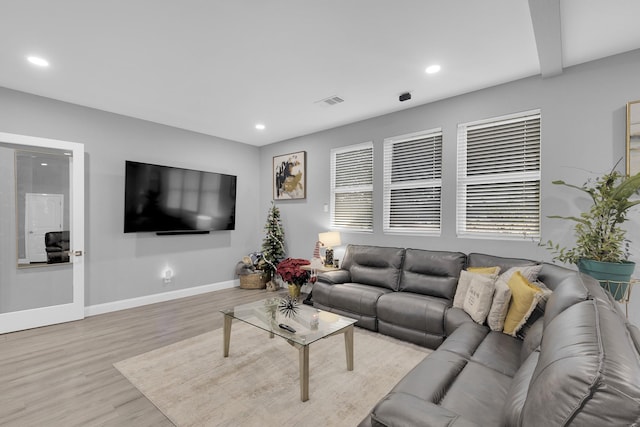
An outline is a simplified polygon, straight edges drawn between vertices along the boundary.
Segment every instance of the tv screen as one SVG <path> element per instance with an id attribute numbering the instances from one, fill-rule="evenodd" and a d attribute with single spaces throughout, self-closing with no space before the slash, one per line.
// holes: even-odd
<path id="1" fill-rule="evenodd" d="M 136 162 L 126 160 L 125 181 L 125 203 L 124 232 L 203 232 L 217 230 L 235 230 L 236 180 L 236 176 L 223 174 Z"/>

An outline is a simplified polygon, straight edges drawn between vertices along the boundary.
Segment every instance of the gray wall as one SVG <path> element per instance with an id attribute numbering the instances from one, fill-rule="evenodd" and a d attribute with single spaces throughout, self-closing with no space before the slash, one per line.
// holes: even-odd
<path id="1" fill-rule="evenodd" d="M 0 131 L 83 143 L 85 148 L 86 173 L 85 216 L 86 225 L 85 294 L 86 305 L 93 305 L 179 289 L 233 280 L 235 263 L 244 255 L 259 247 L 262 217 L 259 213 L 259 201 L 255 189 L 260 167 L 259 149 L 255 147 L 183 130 L 5 89 L 0 87 Z M 158 236 L 148 233 L 123 234 L 124 188 L 124 172 L 125 160 L 131 160 L 238 175 L 236 230 L 217 232 L 206 235 L 176 236 Z M 162 283 L 161 272 L 167 265 L 172 267 L 176 276 L 170 284 Z M 0 214 L 3 218 L 16 217 L 2 210 Z"/>
<path id="2" fill-rule="evenodd" d="M 267 146 L 261 149 L 261 210 L 266 211 L 271 199 L 271 160 L 273 156 L 303 150 L 307 151 L 307 200 L 291 202 L 276 202 L 282 213 L 289 256 L 311 257 L 318 232 L 328 230 L 330 214 L 324 212 L 323 205 L 330 202 L 329 182 L 330 149 L 368 141 L 374 141 L 374 230 L 372 234 L 342 233 L 343 243 L 365 244 L 488 253 L 550 261 L 551 254 L 533 242 L 522 242 L 457 238 L 455 228 L 456 164 L 456 124 L 539 108 L 542 116 L 542 242 L 551 239 L 570 245 L 573 241 L 572 229 L 564 222 L 546 217 L 555 214 L 574 214 L 589 204 L 588 200 L 565 188 L 554 186 L 551 181 L 559 178 L 579 185 L 594 173 L 608 171 L 625 153 L 626 102 L 640 99 L 640 50 L 567 69 L 559 76 L 547 79 L 533 77 L 360 122 Z M 384 138 L 429 129 L 443 127 L 443 204 L 441 237 L 417 237 L 382 234 L 382 148 Z M 640 214 L 637 208 L 632 214 L 631 233 L 633 260 L 640 263 Z M 640 312 L 630 314 L 636 323 L 640 323 Z M 630 306 L 640 307 L 640 295 Z"/>
<path id="3" fill-rule="evenodd" d="M 318 232 L 328 230 L 329 214 L 323 211 L 323 205 L 329 203 L 329 156 L 331 148 L 374 140 L 375 154 L 375 221 L 373 234 L 343 233 L 343 242 L 434 249 L 487 252 L 500 255 L 549 260 L 550 254 L 533 242 L 459 239 L 455 236 L 455 188 L 456 124 L 537 108 L 542 110 L 542 215 L 542 240 L 553 239 L 570 245 L 573 239 L 571 230 L 563 222 L 545 218 L 553 213 L 572 214 L 589 202 L 570 191 L 550 184 L 556 178 L 581 184 L 592 172 L 600 173 L 610 168 L 625 152 L 625 106 L 627 101 L 640 99 L 640 50 L 571 68 L 551 79 L 530 78 L 260 148 L 0 88 L 0 131 L 85 143 L 86 154 L 86 304 L 91 305 L 234 279 L 233 266 L 242 255 L 259 248 L 272 192 L 272 156 L 307 150 L 307 200 L 276 203 L 281 209 L 289 256 L 310 257 Z M 238 175 L 238 202 L 236 231 L 216 232 L 210 235 L 159 237 L 152 234 L 123 234 L 124 163 L 127 159 Z M 416 237 L 382 234 L 382 143 L 384 138 L 442 126 L 444 135 L 443 206 L 442 237 Z M 636 209 L 631 225 L 633 260 L 640 262 L 640 226 Z M 169 264 L 177 274 L 170 285 L 163 284 L 159 274 Z M 631 318 L 640 323 L 640 298 L 630 304 Z M 1 212 L 0 220 L 8 218 L 7 212 Z"/>

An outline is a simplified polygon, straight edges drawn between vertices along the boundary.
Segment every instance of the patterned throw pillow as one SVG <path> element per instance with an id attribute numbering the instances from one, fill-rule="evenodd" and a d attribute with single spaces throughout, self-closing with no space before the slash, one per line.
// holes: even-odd
<path id="1" fill-rule="evenodd" d="M 472 279 L 466 294 L 463 306 L 464 311 L 470 315 L 474 321 L 480 324 L 484 323 L 490 310 L 495 289 L 495 275 L 481 274 L 477 274 Z"/>
<path id="2" fill-rule="evenodd" d="M 483 267 L 471 267 L 466 270 L 462 270 L 457 286 L 453 302 L 453 307 L 459 308 L 463 309 L 464 302 L 469 285 L 474 275 L 481 274 L 486 274 L 491 275 L 495 279 L 500 270 L 500 267 L 491 267 L 487 268 Z"/>

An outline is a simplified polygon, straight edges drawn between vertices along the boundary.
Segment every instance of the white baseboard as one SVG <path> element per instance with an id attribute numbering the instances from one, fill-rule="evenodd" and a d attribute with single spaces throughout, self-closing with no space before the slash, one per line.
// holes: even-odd
<path id="1" fill-rule="evenodd" d="M 85 317 L 107 313 L 161 302 L 197 295 L 219 290 L 239 287 L 239 279 L 211 284 L 182 289 L 123 300 L 89 306 L 85 306 Z"/>

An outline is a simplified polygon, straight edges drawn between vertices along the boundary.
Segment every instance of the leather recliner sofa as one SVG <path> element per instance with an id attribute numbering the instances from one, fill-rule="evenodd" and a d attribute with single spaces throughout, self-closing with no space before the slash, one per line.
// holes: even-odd
<path id="1" fill-rule="evenodd" d="M 341 270 L 320 275 L 313 291 L 314 306 L 356 318 L 363 327 L 436 349 L 414 368 L 374 408 L 360 426 L 606 426 L 640 425 L 640 330 L 629 323 L 609 293 L 604 291 L 596 280 L 572 270 L 546 263 L 542 265 L 538 278 L 553 291 L 541 316 L 527 324 L 519 338 L 497 332 L 477 323 L 462 309 L 451 306 L 460 272 L 467 267 L 500 266 L 503 270 L 513 266 L 534 265 L 535 261 L 486 255 L 349 245 L 345 254 Z"/>

